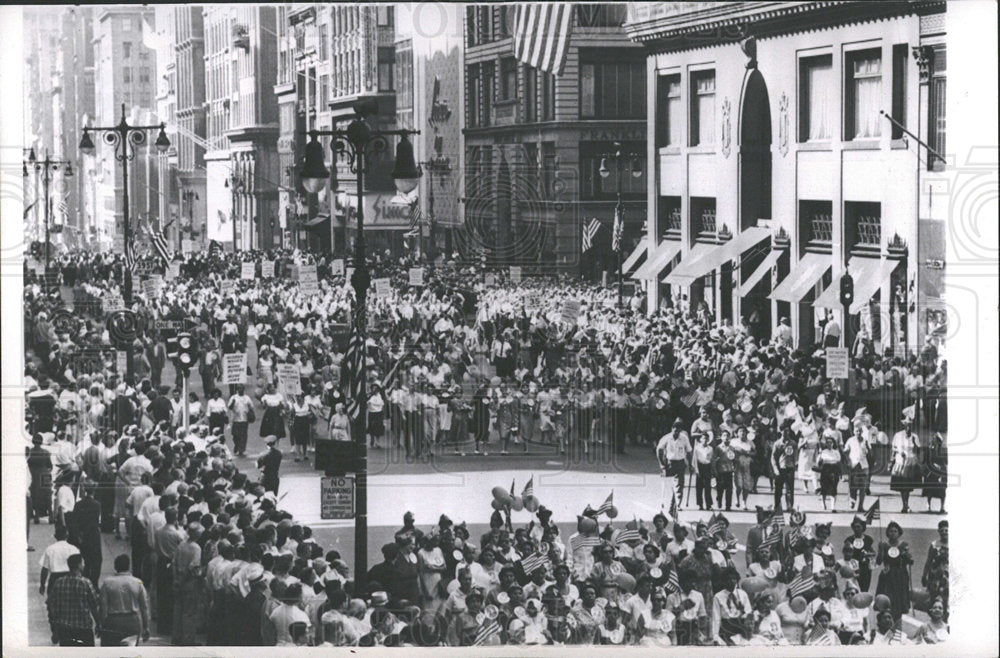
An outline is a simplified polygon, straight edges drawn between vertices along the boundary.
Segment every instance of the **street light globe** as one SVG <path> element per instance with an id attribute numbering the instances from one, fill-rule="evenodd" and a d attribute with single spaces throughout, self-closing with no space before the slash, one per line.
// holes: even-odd
<path id="1" fill-rule="evenodd" d="M 610 174 L 610 171 L 607 166 L 607 158 L 602 158 L 598 174 L 603 178 L 607 178 Z"/>
<path id="2" fill-rule="evenodd" d="M 407 194 L 413 191 L 417 186 L 421 173 L 416 164 L 412 145 L 404 133 L 397 147 L 395 165 L 392 173 L 396 188 L 401 194 Z"/>
<path id="3" fill-rule="evenodd" d="M 64 176 L 68 178 L 73 176 L 74 174 L 73 169 L 71 164 L 67 164 L 66 171 L 65 169 Z"/>
<path id="4" fill-rule="evenodd" d="M 642 161 L 637 157 L 632 160 L 631 172 L 633 177 L 638 178 L 643 175 Z"/>
<path id="5" fill-rule="evenodd" d="M 306 146 L 304 160 L 300 176 L 303 185 L 309 193 L 316 193 L 321 192 L 328 180 L 330 174 L 324 163 L 324 151 L 315 134 Z"/>
<path id="6" fill-rule="evenodd" d="M 324 189 L 326 182 L 326 178 L 313 178 L 303 177 L 302 180 L 303 187 L 310 193 L 316 194 L 320 192 Z"/>
<path id="7" fill-rule="evenodd" d="M 95 146 L 89 135 L 89 132 L 85 129 L 82 136 L 79 146 L 80 150 L 86 155 L 93 155 L 95 151 Z"/>
<path id="8" fill-rule="evenodd" d="M 166 134 L 163 126 L 161 124 L 161 128 L 158 136 L 155 142 L 155 146 L 160 153 L 164 153 L 168 150 L 170 146 L 170 142 Z"/>

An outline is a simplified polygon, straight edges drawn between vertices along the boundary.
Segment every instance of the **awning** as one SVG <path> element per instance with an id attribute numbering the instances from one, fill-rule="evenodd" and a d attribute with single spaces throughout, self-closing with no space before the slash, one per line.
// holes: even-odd
<path id="1" fill-rule="evenodd" d="M 831 267 L 832 257 L 827 254 L 806 253 L 768 297 L 774 300 L 792 303 L 799 303 Z"/>
<path id="2" fill-rule="evenodd" d="M 742 298 L 749 294 L 752 290 L 771 269 L 777 262 L 783 254 L 783 250 L 771 250 L 758 267 L 742 284 L 739 289 L 739 294 Z"/>
<path id="3" fill-rule="evenodd" d="M 327 214 L 323 214 L 309 220 L 305 224 L 305 226 L 311 228 L 316 226 L 320 224 L 325 221 L 328 221 L 331 217 Z"/>
<path id="4" fill-rule="evenodd" d="M 857 314 L 871 299 L 896 267 L 899 261 L 888 261 L 875 258 L 853 257 L 848 262 L 848 270 L 854 281 L 854 300 L 849 310 L 850 314 Z M 835 277 L 834 282 L 814 301 L 814 306 L 834 310 L 841 310 L 839 277 Z"/>
<path id="5" fill-rule="evenodd" d="M 658 279 L 660 274 L 663 270 L 677 255 L 681 250 L 681 243 L 678 241 L 665 240 L 648 257 L 646 263 L 641 266 L 631 277 L 635 279 L 654 280 Z"/>
<path id="6" fill-rule="evenodd" d="M 627 274 L 643 255 L 646 253 L 648 244 L 648 238 L 643 237 L 633 251 L 624 262 L 622 265 L 622 273 Z"/>
<path id="7" fill-rule="evenodd" d="M 723 246 L 700 243 L 696 245 L 684 256 L 680 262 L 662 282 L 675 285 L 689 285 L 700 276 L 712 270 L 710 266 L 706 271 L 701 265 L 713 261 L 712 254 L 721 250 Z"/>
<path id="8" fill-rule="evenodd" d="M 688 285 L 695 280 L 710 273 L 724 264 L 741 256 L 745 252 L 771 236 L 771 230 L 760 227 L 749 227 L 733 237 L 726 244 L 718 245 L 699 244 L 695 246 L 684 260 L 664 279 L 664 283 Z"/>

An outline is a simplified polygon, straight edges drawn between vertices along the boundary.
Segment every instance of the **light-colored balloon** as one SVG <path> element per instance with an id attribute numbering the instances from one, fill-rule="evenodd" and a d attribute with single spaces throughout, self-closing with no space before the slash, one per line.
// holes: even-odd
<path id="1" fill-rule="evenodd" d="M 514 496 L 512 499 L 512 504 L 511 506 L 514 511 L 522 511 L 524 508 L 524 504 L 522 498 L 518 496 Z"/>
<path id="2" fill-rule="evenodd" d="M 607 513 L 608 518 L 615 519 L 618 515 L 618 510 L 615 506 L 611 506 Z"/>
<path id="3" fill-rule="evenodd" d="M 891 606 L 891 600 L 887 595 L 883 594 L 878 594 L 874 600 L 874 606 L 875 610 L 880 612 L 886 610 L 888 610 Z"/>
<path id="4" fill-rule="evenodd" d="M 536 513 L 540 506 L 540 501 L 536 497 L 532 495 L 527 495 L 523 499 L 524 508 L 531 513 Z"/>
<path id="5" fill-rule="evenodd" d="M 801 596 L 796 596 L 789 602 L 789 606 L 796 614 L 800 614 L 806 610 L 807 604 L 806 600 Z"/>
<path id="6" fill-rule="evenodd" d="M 618 587 L 624 591 L 630 593 L 634 591 L 636 584 L 636 580 L 631 574 L 625 573 L 620 573 L 614 577 L 618 586 Z"/>
<path id="7" fill-rule="evenodd" d="M 755 576 L 744 578 L 739 582 L 740 586 L 751 598 L 760 592 L 768 588 L 769 584 L 767 580 L 761 577 Z"/>
<path id="8" fill-rule="evenodd" d="M 870 606 L 874 599 L 873 595 L 869 592 L 859 592 L 853 596 L 851 600 L 854 607 L 860 609 L 866 608 Z"/>
<path id="9" fill-rule="evenodd" d="M 505 488 L 498 486 L 492 487 L 492 494 L 495 499 L 501 499 L 508 494 Z"/>

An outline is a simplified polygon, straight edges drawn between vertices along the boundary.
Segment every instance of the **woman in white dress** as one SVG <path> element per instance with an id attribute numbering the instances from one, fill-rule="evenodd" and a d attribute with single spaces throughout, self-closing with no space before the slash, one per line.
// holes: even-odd
<path id="1" fill-rule="evenodd" d="M 637 627 L 637 633 L 639 637 L 639 645 L 647 647 L 666 647 L 674 644 L 674 614 L 666 608 L 667 596 L 663 588 L 657 588 L 651 595 L 651 607 L 642 611 L 639 617 Z"/>
<path id="2" fill-rule="evenodd" d="M 817 463 L 817 459 L 819 440 L 814 414 L 810 414 L 805 418 L 798 421 L 792 428 L 800 434 L 799 445 L 799 451 L 796 478 L 803 481 L 805 493 L 810 494 L 817 489 L 817 473 L 813 470 Z"/>

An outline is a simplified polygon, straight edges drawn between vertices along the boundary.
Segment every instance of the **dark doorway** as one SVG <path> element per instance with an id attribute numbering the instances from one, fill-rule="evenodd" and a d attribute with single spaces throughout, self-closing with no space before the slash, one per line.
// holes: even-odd
<path id="1" fill-rule="evenodd" d="M 772 135 L 769 97 L 765 81 L 759 70 L 755 69 L 748 74 L 742 97 L 740 120 L 740 222 L 741 230 L 756 226 L 759 219 L 771 219 L 772 205 Z M 771 304 L 765 293 L 761 296 L 748 296 L 741 302 L 741 315 L 745 324 L 755 311 L 754 323 L 762 333 L 765 340 L 770 337 L 770 330 L 772 322 Z M 756 248 L 742 256 L 739 279 L 732 282 L 732 286 L 737 286 L 754 272 L 767 254 L 768 248 Z M 730 293 L 726 290 L 723 297 L 729 297 Z"/>

